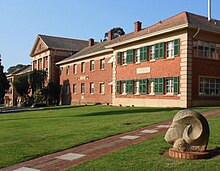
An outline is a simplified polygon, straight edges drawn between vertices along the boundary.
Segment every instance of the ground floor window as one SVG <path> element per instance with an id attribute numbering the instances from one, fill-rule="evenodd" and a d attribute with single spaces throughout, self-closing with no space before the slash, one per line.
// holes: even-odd
<path id="1" fill-rule="evenodd" d="M 165 89 L 165 93 L 168 94 L 173 94 L 174 93 L 174 89 L 173 78 L 168 78 L 166 79 L 165 80 L 165 87 L 166 85 Z"/>
<path id="2" fill-rule="evenodd" d="M 220 78 L 216 79 L 218 78 L 210 78 L 204 77 L 200 77 L 199 82 L 199 95 L 203 95 L 207 96 L 205 95 L 212 96 L 220 96 Z"/>
<path id="3" fill-rule="evenodd" d="M 73 94 L 76 94 L 77 89 L 77 85 L 75 84 L 73 84 Z"/>
<path id="4" fill-rule="evenodd" d="M 139 94 L 140 92 L 140 82 L 138 81 L 134 81 L 134 94 Z"/>
<path id="5" fill-rule="evenodd" d="M 105 94 L 105 83 L 100 83 L 100 94 Z"/>
<path id="6" fill-rule="evenodd" d="M 122 84 L 122 91 L 121 89 L 122 93 L 122 94 L 126 94 L 126 82 L 124 81 L 123 80 L 121 86 Z"/>
<path id="7" fill-rule="evenodd" d="M 66 86 L 66 93 L 67 95 L 70 94 L 70 85 L 68 83 Z"/>
<path id="8" fill-rule="evenodd" d="M 94 83 L 90 83 L 90 94 L 94 94 Z"/>
<path id="9" fill-rule="evenodd" d="M 81 93 L 84 94 L 85 94 L 85 83 L 81 83 Z"/>

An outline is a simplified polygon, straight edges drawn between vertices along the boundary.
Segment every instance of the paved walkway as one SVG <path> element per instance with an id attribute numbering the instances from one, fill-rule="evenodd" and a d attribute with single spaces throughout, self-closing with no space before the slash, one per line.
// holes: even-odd
<path id="1" fill-rule="evenodd" d="M 66 169 L 72 167 L 76 166 L 86 161 L 92 160 L 99 157 L 103 156 L 130 145 L 135 144 L 153 137 L 166 132 L 171 123 L 171 120 L 160 123 L 152 125 L 147 127 L 130 132 L 121 134 L 100 140 L 86 144 L 73 148 L 60 152 L 59 152 L 38 158 L 25 162 L 14 165 L 6 168 L 0 169 L 0 171 L 13 171 L 11 170 L 20 171 L 57 171 Z M 203 113 L 204 116 L 209 117 L 215 116 L 220 114 L 220 109 L 218 110 L 209 111 Z"/>
<path id="2" fill-rule="evenodd" d="M 0 114 L 5 114 L 16 113 L 20 112 L 33 111 L 41 110 L 44 108 L 39 108 L 25 107 L 3 107 L 5 108 L 0 108 Z"/>

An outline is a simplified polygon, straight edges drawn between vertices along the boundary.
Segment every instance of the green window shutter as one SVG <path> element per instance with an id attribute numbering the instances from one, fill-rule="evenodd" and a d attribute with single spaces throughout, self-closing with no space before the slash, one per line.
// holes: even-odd
<path id="1" fill-rule="evenodd" d="M 164 85 L 163 82 L 163 78 L 155 78 L 155 94 L 163 94 Z"/>
<path id="2" fill-rule="evenodd" d="M 179 56 L 180 54 L 180 39 L 175 39 L 174 42 L 174 56 Z"/>
<path id="3" fill-rule="evenodd" d="M 121 65 L 121 52 L 118 52 L 118 56 L 117 61 L 118 65 Z"/>
<path id="4" fill-rule="evenodd" d="M 134 59 L 133 61 L 133 49 L 129 49 L 131 50 L 127 50 L 127 63 L 133 63 Z"/>
<path id="5" fill-rule="evenodd" d="M 141 82 L 139 83 L 140 85 L 140 94 L 147 94 L 147 79 L 142 79 L 138 82 Z"/>
<path id="6" fill-rule="evenodd" d="M 117 81 L 117 94 L 121 94 L 121 81 Z"/>
<path id="7" fill-rule="evenodd" d="M 147 52 L 148 50 L 146 49 L 148 49 L 146 45 L 145 47 L 141 47 L 140 50 L 140 61 L 147 61 L 148 56 Z"/>
<path id="8" fill-rule="evenodd" d="M 164 58 L 164 42 L 156 44 L 155 45 L 155 59 Z"/>
<path id="9" fill-rule="evenodd" d="M 126 83 L 126 94 L 133 94 L 133 80 L 127 80 Z"/>
<path id="10" fill-rule="evenodd" d="M 174 90 L 174 94 L 178 94 L 179 92 L 179 77 L 173 77 Z"/>

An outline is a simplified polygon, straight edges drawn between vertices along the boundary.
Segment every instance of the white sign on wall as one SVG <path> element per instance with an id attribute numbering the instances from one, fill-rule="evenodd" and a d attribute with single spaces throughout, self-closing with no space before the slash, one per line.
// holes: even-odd
<path id="1" fill-rule="evenodd" d="M 141 74 L 150 73 L 150 67 L 147 67 L 143 68 L 137 68 L 137 74 Z"/>

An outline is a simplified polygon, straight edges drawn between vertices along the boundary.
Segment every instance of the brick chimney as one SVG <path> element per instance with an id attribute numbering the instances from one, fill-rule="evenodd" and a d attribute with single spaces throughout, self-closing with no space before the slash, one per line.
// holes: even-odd
<path id="1" fill-rule="evenodd" d="M 89 47 L 93 46 L 94 44 L 94 40 L 95 39 L 91 38 L 89 40 Z"/>
<path id="2" fill-rule="evenodd" d="M 110 30 L 108 33 L 108 40 L 112 40 L 113 38 L 113 34 Z"/>
<path id="3" fill-rule="evenodd" d="M 135 26 L 134 31 L 135 32 L 139 32 L 142 28 L 142 23 L 139 21 L 138 21 L 134 23 L 134 28 Z"/>

